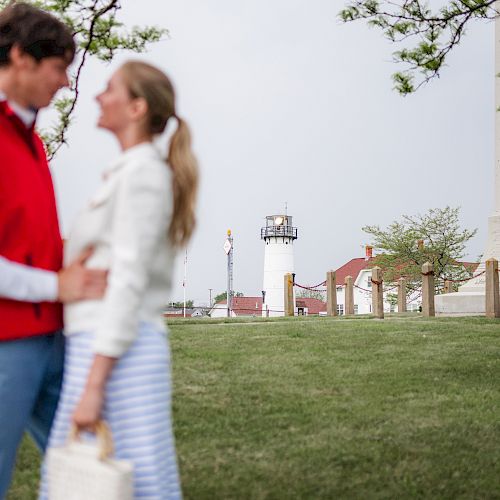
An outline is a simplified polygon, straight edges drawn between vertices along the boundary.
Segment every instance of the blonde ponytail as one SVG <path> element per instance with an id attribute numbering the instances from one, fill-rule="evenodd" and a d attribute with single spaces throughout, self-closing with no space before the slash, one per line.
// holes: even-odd
<path id="1" fill-rule="evenodd" d="M 174 246 L 184 246 L 189 240 L 193 232 L 196 223 L 195 216 L 195 206 L 198 184 L 198 171 L 196 159 L 191 149 L 191 135 L 186 122 L 177 117 L 178 126 L 171 139 L 168 156 L 167 160 L 173 172 L 173 198 L 174 204 L 172 220 L 169 228 L 168 235 L 170 240 Z"/>
<path id="2" fill-rule="evenodd" d="M 187 124 L 177 117 L 175 110 L 175 92 L 169 79 L 161 70 L 149 64 L 139 61 L 130 61 L 121 66 L 120 70 L 132 98 L 142 98 L 146 100 L 148 107 L 146 119 L 146 130 L 152 135 L 160 134 L 164 131 L 168 121 L 172 118 L 177 118 L 177 129 L 171 139 L 167 161 L 173 172 L 173 216 L 168 232 L 170 242 L 177 247 L 186 245 L 194 231 L 195 223 L 195 206 L 198 184 L 198 169 L 196 159 L 191 149 L 191 135 Z"/>

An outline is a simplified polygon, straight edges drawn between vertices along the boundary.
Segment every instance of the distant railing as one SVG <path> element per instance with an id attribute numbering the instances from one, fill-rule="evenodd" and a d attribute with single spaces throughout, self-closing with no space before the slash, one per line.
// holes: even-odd
<path id="1" fill-rule="evenodd" d="M 261 227 L 261 239 L 264 239 L 268 237 L 289 237 L 293 239 L 297 239 L 297 228 L 290 226 L 270 226 L 266 227 Z"/>

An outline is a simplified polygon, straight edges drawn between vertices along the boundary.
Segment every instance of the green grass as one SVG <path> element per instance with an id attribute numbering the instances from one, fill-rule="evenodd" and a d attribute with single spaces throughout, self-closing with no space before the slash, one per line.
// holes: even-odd
<path id="1" fill-rule="evenodd" d="M 409 315 L 393 316 L 384 321 L 369 319 L 292 318 L 283 320 L 216 321 L 178 320 L 171 324 L 175 390 L 174 403 L 175 430 L 184 494 L 188 499 L 381 498 L 500 498 L 500 322 L 484 318 L 430 319 Z M 38 463 L 28 442 L 24 442 L 10 500 L 34 498 Z"/>

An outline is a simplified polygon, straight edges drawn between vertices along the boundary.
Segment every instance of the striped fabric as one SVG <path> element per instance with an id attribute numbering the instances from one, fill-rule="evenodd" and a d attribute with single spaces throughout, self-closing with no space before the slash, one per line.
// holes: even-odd
<path id="1" fill-rule="evenodd" d="M 171 418 L 171 387 L 169 346 L 165 339 L 165 333 L 143 323 L 136 341 L 114 367 L 107 385 L 103 416 L 110 426 L 113 435 L 116 458 L 129 460 L 134 463 L 134 499 L 172 500 L 182 498 L 180 488 Z M 83 390 L 93 357 L 92 347 L 93 335 L 86 333 L 67 336 L 65 368 L 62 393 L 48 446 L 62 446 L 66 441 L 70 428 L 71 416 Z M 47 500 L 47 486 L 43 466 L 39 500 Z"/>

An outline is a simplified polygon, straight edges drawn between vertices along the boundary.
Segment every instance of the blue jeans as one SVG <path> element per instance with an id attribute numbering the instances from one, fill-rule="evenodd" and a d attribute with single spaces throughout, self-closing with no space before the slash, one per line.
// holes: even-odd
<path id="1" fill-rule="evenodd" d="M 43 453 L 46 446 L 50 430 L 57 406 L 61 387 L 64 362 L 64 338 L 61 331 L 57 333 L 18 340 L 0 342 L 0 500 L 4 499 L 8 489 L 14 466 L 17 450 L 25 430 L 29 431 L 35 442 Z"/>

